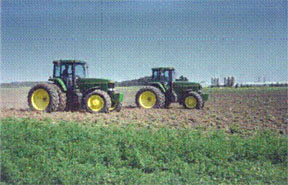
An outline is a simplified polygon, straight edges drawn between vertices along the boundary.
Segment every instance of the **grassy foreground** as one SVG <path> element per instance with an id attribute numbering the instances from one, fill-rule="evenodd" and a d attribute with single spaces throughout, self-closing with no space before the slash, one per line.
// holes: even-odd
<path id="1" fill-rule="evenodd" d="M 161 128 L 162 129 L 137 128 L 132 125 L 127 127 L 111 126 L 82 125 L 66 122 L 52 123 L 48 120 L 40 121 L 25 119 L 1 119 L 1 183 L 34 184 L 92 184 L 96 183 L 155 184 L 169 183 L 173 184 L 202 183 L 225 184 L 229 183 L 254 184 L 264 183 L 287 184 L 287 136 L 280 135 L 266 131 L 261 131 L 253 136 L 245 137 L 238 135 L 229 135 L 219 130 L 206 132 L 200 130 Z"/>

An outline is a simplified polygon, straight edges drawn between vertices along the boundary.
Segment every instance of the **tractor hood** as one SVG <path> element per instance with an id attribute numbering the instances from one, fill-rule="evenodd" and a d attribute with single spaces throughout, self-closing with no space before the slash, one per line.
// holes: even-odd
<path id="1" fill-rule="evenodd" d="M 175 84 L 185 86 L 191 86 L 189 87 L 194 86 L 201 86 L 199 83 L 186 81 L 175 81 L 174 84 L 177 85 Z"/>
<path id="2" fill-rule="evenodd" d="M 109 87 L 110 89 L 114 89 L 115 85 L 115 82 L 111 80 L 107 79 L 91 78 L 81 78 L 77 79 L 77 85 L 80 90 L 82 93 L 89 89 L 95 88 L 100 89 L 104 91 L 108 91 Z"/>
<path id="3" fill-rule="evenodd" d="M 76 81 L 80 83 L 91 84 L 95 84 L 95 83 L 99 84 L 106 83 L 106 84 L 110 83 L 114 83 L 114 81 L 108 79 L 92 78 L 80 78 Z"/>
<path id="4" fill-rule="evenodd" d="M 202 89 L 201 85 L 198 83 L 186 81 L 175 81 L 173 84 L 174 88 L 185 89 L 193 89 L 193 91 L 198 91 Z"/>

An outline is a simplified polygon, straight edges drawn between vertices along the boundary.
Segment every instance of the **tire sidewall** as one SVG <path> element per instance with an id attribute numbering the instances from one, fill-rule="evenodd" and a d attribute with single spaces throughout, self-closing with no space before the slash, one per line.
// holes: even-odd
<path id="1" fill-rule="evenodd" d="M 184 96 L 182 100 L 182 102 L 181 102 L 184 107 L 184 108 L 189 109 L 201 109 L 203 106 L 203 101 L 201 96 L 199 96 L 201 95 L 195 92 L 189 92 L 185 95 Z M 191 96 L 195 98 L 197 102 L 196 106 L 194 107 L 196 108 L 190 108 L 186 106 L 185 101 L 186 98 L 188 97 Z"/>
<path id="2" fill-rule="evenodd" d="M 148 91 L 152 92 L 155 96 L 156 98 L 156 102 L 154 106 L 151 108 L 160 108 L 164 107 L 165 104 L 165 96 L 160 89 L 157 88 L 152 86 L 149 86 L 142 88 L 138 91 L 136 95 L 136 99 L 135 99 L 137 107 L 143 108 L 140 103 L 139 100 L 139 98 L 143 92 Z M 164 102 L 161 102 L 161 95 L 163 96 L 162 98 L 164 98 L 163 100 Z"/>
<path id="3" fill-rule="evenodd" d="M 36 85 L 30 89 L 30 90 L 28 94 L 28 104 L 31 111 L 39 111 L 48 112 L 52 112 L 51 108 L 52 100 L 53 102 L 52 98 L 52 94 L 49 88 L 46 87 L 46 85 L 48 86 L 51 84 L 46 83 L 48 84 L 40 84 Z M 32 94 L 37 90 L 39 89 L 43 89 L 48 93 L 49 97 L 49 103 L 46 109 L 44 110 L 39 110 L 35 109 L 33 105 L 32 104 Z"/>
<path id="4" fill-rule="evenodd" d="M 91 113 L 96 114 L 102 112 L 109 112 L 107 105 L 107 101 L 105 97 L 100 93 L 98 93 L 94 91 L 93 91 L 89 93 L 85 96 L 83 104 L 84 104 L 85 110 Z M 104 101 L 104 105 L 102 109 L 96 112 L 90 109 L 88 105 L 88 100 L 92 95 L 96 95 L 100 96 L 103 100 Z"/>

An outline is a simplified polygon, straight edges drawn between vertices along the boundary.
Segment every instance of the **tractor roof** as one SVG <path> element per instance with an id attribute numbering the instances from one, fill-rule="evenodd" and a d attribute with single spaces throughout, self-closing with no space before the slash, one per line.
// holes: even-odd
<path id="1" fill-rule="evenodd" d="M 58 61 L 53 61 L 54 64 L 74 64 L 72 63 L 77 64 L 86 64 L 86 62 L 85 61 L 75 60 L 56 60 Z"/>
<path id="2" fill-rule="evenodd" d="M 176 70 L 172 67 L 158 67 L 156 68 L 152 68 L 152 70 Z"/>

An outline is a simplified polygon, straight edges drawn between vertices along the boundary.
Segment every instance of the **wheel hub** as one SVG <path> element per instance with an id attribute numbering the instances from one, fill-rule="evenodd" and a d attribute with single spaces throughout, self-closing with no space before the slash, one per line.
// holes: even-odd
<path id="1" fill-rule="evenodd" d="M 93 95 L 89 97 L 88 102 L 88 106 L 92 111 L 97 112 L 101 110 L 102 110 L 102 109 L 104 106 L 104 101 L 102 97 L 98 95 Z"/>
<path id="2" fill-rule="evenodd" d="M 152 108 L 153 108 L 156 103 L 156 96 L 153 92 L 149 91 L 144 91 L 139 97 L 139 102 L 141 106 L 142 107 L 147 109 Z"/>
<path id="3" fill-rule="evenodd" d="M 187 108 L 192 109 L 196 107 L 197 103 L 197 102 L 196 98 L 192 96 L 189 96 L 185 98 L 185 102 L 184 102 Z"/>
<path id="4" fill-rule="evenodd" d="M 49 104 L 50 98 L 48 92 L 44 89 L 38 89 L 34 91 L 31 97 L 31 102 L 33 107 L 37 110 L 45 110 Z"/>
<path id="5" fill-rule="evenodd" d="M 95 107 L 96 106 L 100 104 L 99 100 L 96 99 L 92 101 L 92 103 Z"/>

